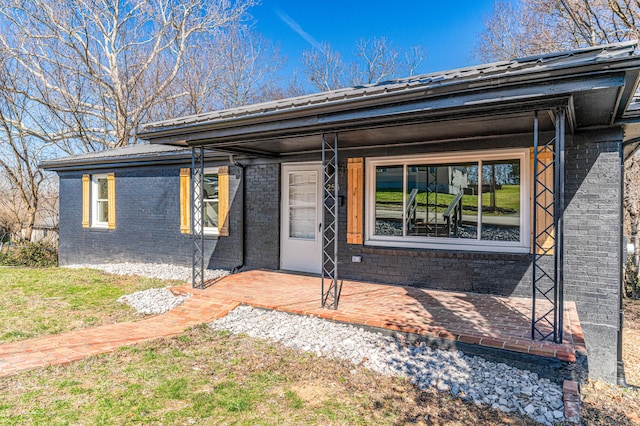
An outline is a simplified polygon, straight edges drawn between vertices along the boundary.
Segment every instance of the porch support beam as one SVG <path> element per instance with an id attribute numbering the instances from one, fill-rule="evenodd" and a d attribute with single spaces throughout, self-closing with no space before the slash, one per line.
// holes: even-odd
<path id="1" fill-rule="evenodd" d="M 204 232 L 203 213 L 204 159 L 204 147 L 192 147 L 191 181 L 191 217 L 192 247 L 192 288 L 204 289 Z"/>
<path id="2" fill-rule="evenodd" d="M 555 130 L 555 134 L 551 139 L 540 141 L 538 110 L 534 113 L 533 190 L 533 205 L 532 284 L 533 297 L 532 302 L 531 335 L 532 340 L 550 340 L 556 343 L 561 343 L 563 339 L 563 304 L 564 300 L 563 277 L 563 222 L 564 200 L 564 152 L 567 111 L 563 107 L 553 111 Z"/>
<path id="3" fill-rule="evenodd" d="M 321 303 L 323 308 L 337 309 L 341 290 L 338 280 L 338 163 L 338 137 L 336 132 L 334 135 L 322 135 L 322 207 L 323 211 L 321 227 L 322 243 L 322 288 Z"/>

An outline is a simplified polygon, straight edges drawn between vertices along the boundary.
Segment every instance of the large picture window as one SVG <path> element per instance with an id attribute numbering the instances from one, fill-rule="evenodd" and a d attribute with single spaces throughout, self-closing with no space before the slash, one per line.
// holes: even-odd
<path id="1" fill-rule="evenodd" d="M 526 251 L 528 247 L 528 185 L 527 181 L 528 150 L 519 149 L 432 156 L 421 156 L 368 159 L 367 164 L 367 244 L 425 247 L 435 247 L 454 246 L 461 249 L 490 250 L 501 248 L 516 251 Z"/>

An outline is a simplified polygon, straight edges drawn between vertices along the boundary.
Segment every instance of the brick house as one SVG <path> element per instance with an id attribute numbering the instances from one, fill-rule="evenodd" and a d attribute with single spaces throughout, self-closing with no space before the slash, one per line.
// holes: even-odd
<path id="1" fill-rule="evenodd" d="M 621 43 L 417 76 L 147 124 L 138 136 L 151 143 L 47 161 L 41 167 L 58 172 L 60 183 L 60 264 L 132 261 L 182 264 L 194 268 L 194 285 L 201 285 L 202 268 L 277 269 L 323 274 L 322 305 L 336 308 L 338 278 L 430 288 L 530 297 L 532 301 L 532 339 L 562 341 L 563 300 L 576 302 L 585 334 L 590 375 L 613 382 L 620 372 L 621 276 L 623 261 L 622 208 L 623 160 L 634 153 L 640 137 L 640 103 L 636 96 L 640 66 L 635 43 Z"/>

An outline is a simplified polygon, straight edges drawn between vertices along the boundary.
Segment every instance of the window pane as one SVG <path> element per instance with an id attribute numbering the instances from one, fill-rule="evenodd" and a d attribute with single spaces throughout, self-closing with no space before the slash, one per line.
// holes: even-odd
<path id="1" fill-rule="evenodd" d="M 97 218 L 98 222 L 108 222 L 108 202 L 106 201 L 98 201 L 97 204 L 98 210 L 97 214 Z"/>
<path id="2" fill-rule="evenodd" d="M 108 198 L 108 186 L 107 179 L 105 178 L 99 178 L 97 179 L 98 187 L 98 199 L 107 200 Z"/>
<path id="3" fill-rule="evenodd" d="M 317 172 L 294 172 L 289 174 L 289 237 L 296 238 L 315 240 L 316 236 L 317 220 L 316 206 L 317 202 Z"/>
<path id="4" fill-rule="evenodd" d="M 483 162 L 482 175 L 482 240 L 520 241 L 520 196 L 521 192 L 520 179 L 520 160 L 503 160 Z"/>
<path id="5" fill-rule="evenodd" d="M 212 200 L 214 199 L 218 199 L 218 174 L 204 174 L 203 192 L 204 191 L 203 195 L 204 199 L 208 199 Z"/>
<path id="6" fill-rule="evenodd" d="M 409 191 L 408 198 L 418 189 L 415 219 L 408 217 L 408 235 L 418 235 L 434 237 L 457 238 L 477 238 L 477 177 L 478 166 L 474 163 L 461 164 L 429 165 L 417 167 L 410 167 L 408 174 Z M 412 212 L 413 207 L 408 203 L 407 208 L 408 212 Z"/>
<path id="7" fill-rule="evenodd" d="M 204 208 L 203 225 L 206 228 L 218 228 L 218 201 L 204 200 L 204 205 L 203 203 Z"/>
<path id="8" fill-rule="evenodd" d="M 403 200 L 403 166 L 392 166 L 390 167 L 376 167 L 375 220 L 375 235 L 396 236 L 402 236 Z"/>

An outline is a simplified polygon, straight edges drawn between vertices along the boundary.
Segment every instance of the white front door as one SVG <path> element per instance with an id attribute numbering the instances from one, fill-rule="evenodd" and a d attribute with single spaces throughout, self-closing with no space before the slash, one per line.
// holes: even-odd
<path id="1" fill-rule="evenodd" d="M 321 224 L 322 217 L 321 200 L 321 163 L 305 163 L 303 164 L 282 164 L 282 171 L 281 256 L 281 269 L 314 273 L 320 273 L 322 261 L 322 247 Z"/>

